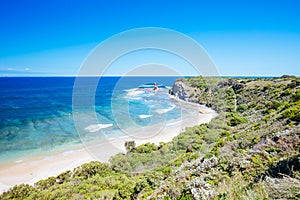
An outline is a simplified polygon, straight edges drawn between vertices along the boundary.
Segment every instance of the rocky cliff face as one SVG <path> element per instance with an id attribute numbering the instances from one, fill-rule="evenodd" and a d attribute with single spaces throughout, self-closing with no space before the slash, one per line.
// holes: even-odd
<path id="1" fill-rule="evenodd" d="M 180 79 L 176 80 L 172 88 L 172 90 L 171 94 L 180 99 L 189 102 L 197 102 L 197 95 L 194 94 L 200 94 L 200 90 L 199 92 L 198 89 L 191 87 L 190 83 L 187 82 L 186 79 Z"/>
<path id="2" fill-rule="evenodd" d="M 223 111 L 235 111 L 236 107 L 236 93 L 241 90 L 245 87 L 245 83 L 243 81 L 234 79 L 221 79 L 209 78 L 198 77 L 192 78 L 180 79 L 176 80 L 173 86 L 171 94 L 180 99 L 189 102 L 198 103 L 210 107 L 218 112 Z"/>

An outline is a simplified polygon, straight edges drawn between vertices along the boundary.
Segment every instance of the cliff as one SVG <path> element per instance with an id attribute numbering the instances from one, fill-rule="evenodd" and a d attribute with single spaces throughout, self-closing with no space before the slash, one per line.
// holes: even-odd
<path id="1" fill-rule="evenodd" d="M 197 99 L 195 94 L 200 95 L 200 90 L 196 88 L 191 87 L 187 80 L 185 79 L 177 79 L 173 85 L 171 94 L 180 99 L 189 102 L 195 102 Z"/>

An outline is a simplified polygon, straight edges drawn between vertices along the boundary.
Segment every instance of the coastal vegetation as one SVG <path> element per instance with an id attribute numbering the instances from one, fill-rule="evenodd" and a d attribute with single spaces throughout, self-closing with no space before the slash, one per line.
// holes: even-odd
<path id="1" fill-rule="evenodd" d="M 24 184 L 15 186 L 5 193 L 1 194 L 0 199 L 223 199 L 300 199 L 300 78 L 289 76 L 284 76 L 280 78 L 207 78 L 201 77 L 176 80 L 172 90 L 173 94 L 184 100 L 207 105 L 220 113 L 210 123 L 188 128 L 170 142 L 157 145 L 150 143 L 137 146 L 134 141 L 128 141 L 125 145 L 127 154 L 118 154 L 111 157 L 109 163 L 94 162 L 88 163 L 54 177 L 39 181 L 32 186 Z"/>

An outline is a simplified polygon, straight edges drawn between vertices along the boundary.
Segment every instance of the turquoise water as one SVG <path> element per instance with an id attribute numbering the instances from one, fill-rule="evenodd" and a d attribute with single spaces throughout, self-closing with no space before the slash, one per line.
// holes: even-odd
<path id="1" fill-rule="evenodd" d="M 95 77 L 86 77 L 76 92 L 76 96 L 74 97 L 74 77 L 19 77 L 17 78 L 0 78 L 0 162 L 4 162 L 8 160 L 17 160 L 35 153 L 47 152 L 57 148 L 74 144 L 80 144 L 84 139 L 92 140 L 96 137 L 103 137 L 103 134 L 94 134 L 101 130 L 105 135 L 105 137 L 118 137 L 120 130 L 131 129 L 137 129 L 170 120 L 181 118 L 181 110 L 180 105 L 172 100 L 168 94 L 168 89 L 161 89 L 157 92 L 151 89 L 136 89 L 139 85 L 150 82 L 156 82 L 171 87 L 173 82 L 179 77 L 102 77 L 98 83 Z M 74 108 L 74 99 L 78 97 L 83 102 L 82 106 Z M 97 82 L 97 86 L 96 91 L 90 91 L 88 86 Z M 97 123 L 90 118 L 95 112 Z M 81 116 L 85 116 L 79 119 L 74 121 L 74 116 Z M 92 104 L 85 103 L 90 99 L 94 101 Z"/>

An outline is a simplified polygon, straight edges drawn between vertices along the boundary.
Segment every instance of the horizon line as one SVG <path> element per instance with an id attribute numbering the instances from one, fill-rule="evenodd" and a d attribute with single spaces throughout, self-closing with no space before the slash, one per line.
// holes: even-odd
<path id="1" fill-rule="evenodd" d="M 232 77 L 247 78 L 247 77 L 251 78 L 252 77 L 273 78 L 285 76 L 291 76 L 300 77 L 299 75 L 284 74 L 282 75 L 216 75 L 218 76 L 214 75 L 38 75 L 34 76 L 30 75 L 26 75 L 8 76 L 4 76 L 0 75 L 0 78 L 32 78 L 37 77 L 35 78 L 42 77 L 50 77 L 75 77 L 73 78 L 80 77 L 196 77 L 200 76 L 207 77 L 225 77 L 223 78 Z"/>

